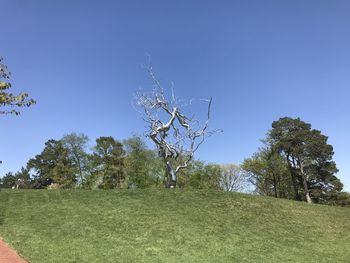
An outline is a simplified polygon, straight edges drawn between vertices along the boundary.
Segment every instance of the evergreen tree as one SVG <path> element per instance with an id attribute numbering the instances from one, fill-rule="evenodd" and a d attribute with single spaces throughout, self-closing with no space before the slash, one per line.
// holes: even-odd
<path id="1" fill-rule="evenodd" d="M 116 188 L 125 187 L 125 154 L 122 143 L 116 140 L 112 137 L 100 137 L 96 139 L 96 145 L 93 149 L 93 153 L 91 156 L 92 173 L 89 184 L 95 184 L 100 188 L 107 189 L 111 189 Z"/>
<path id="2" fill-rule="evenodd" d="M 73 187 L 77 180 L 75 175 L 76 173 L 76 168 L 74 164 L 70 158 L 68 150 L 64 147 L 62 142 L 55 140 L 51 139 L 46 142 L 44 150 L 38 155 L 28 161 L 27 167 L 29 170 L 34 172 L 33 187 L 36 188 L 42 188 L 46 187 L 52 183 L 56 184 L 62 188 L 66 188 Z"/>
<path id="3" fill-rule="evenodd" d="M 291 175 L 292 183 L 296 200 L 303 199 L 309 203 L 313 201 L 320 202 L 328 195 L 340 192 L 343 186 L 339 179 L 334 175 L 338 171 L 333 160 L 333 147 L 327 143 L 328 138 L 322 134 L 319 130 L 312 129 L 310 124 L 303 122 L 299 118 L 295 119 L 285 117 L 273 122 L 271 131 L 269 132 L 267 140 L 273 149 L 281 154 L 285 158 Z"/>

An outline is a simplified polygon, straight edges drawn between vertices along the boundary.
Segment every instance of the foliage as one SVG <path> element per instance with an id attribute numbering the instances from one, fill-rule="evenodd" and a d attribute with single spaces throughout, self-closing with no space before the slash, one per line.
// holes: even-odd
<path id="1" fill-rule="evenodd" d="M 63 145 L 68 151 L 68 155 L 74 165 L 75 165 L 77 173 L 76 177 L 77 177 L 79 186 L 80 185 L 84 185 L 85 179 L 88 173 L 89 168 L 88 167 L 88 161 L 89 163 L 88 155 L 86 152 L 87 143 L 89 140 L 87 136 L 83 134 L 77 134 L 75 132 L 66 135 L 65 134 L 61 140 L 63 144 Z"/>
<path id="2" fill-rule="evenodd" d="M 249 184 L 248 175 L 240 166 L 233 164 L 226 164 L 220 166 L 220 187 L 225 191 L 231 192 L 235 192 L 247 190 Z"/>
<path id="3" fill-rule="evenodd" d="M 162 184 L 164 171 L 163 166 L 160 159 L 159 159 L 154 151 L 148 149 L 145 143 L 140 136 L 134 136 L 124 141 L 124 145 L 126 152 L 125 166 L 126 174 L 128 181 L 129 187 L 134 188 L 145 188 L 160 185 Z"/>
<path id="4" fill-rule="evenodd" d="M 243 161 L 242 167 L 249 175 L 249 180 L 255 187 L 255 192 L 262 195 L 273 196 L 279 198 L 283 198 L 294 199 L 294 194 L 291 188 L 291 178 L 289 170 L 287 164 L 285 160 L 280 154 L 275 151 L 267 144 L 266 147 L 261 149 L 250 158 Z"/>
<path id="5" fill-rule="evenodd" d="M 28 170 L 23 167 L 22 167 L 20 171 L 19 171 L 14 174 L 11 172 L 8 173 L 0 179 L 0 187 L 3 188 L 11 188 L 13 187 L 17 188 L 26 189 L 31 188 L 30 180 L 30 176 Z"/>
<path id="6" fill-rule="evenodd" d="M 15 173 L 15 177 L 17 181 L 19 188 L 24 189 L 28 189 L 32 188 L 31 184 L 31 180 L 29 170 L 23 167 L 22 166 L 21 170 Z"/>
<path id="7" fill-rule="evenodd" d="M 269 141 L 274 150 L 278 151 L 285 159 L 288 165 L 291 175 L 294 192 L 296 200 L 300 200 L 302 195 L 308 203 L 312 199 L 316 202 L 322 202 L 323 196 L 341 191 L 343 186 L 339 180 L 334 174 L 338 171 L 335 163 L 332 159 L 333 155 L 333 147 L 327 143 L 327 137 L 322 135 L 320 131 L 311 128 L 311 125 L 300 120 L 299 118 L 295 119 L 286 117 L 272 123 L 272 128 L 268 135 L 267 141 Z"/>
<path id="8" fill-rule="evenodd" d="M 122 143 L 116 140 L 112 137 L 100 137 L 96 139 L 96 144 L 93 149 L 93 153 L 91 156 L 92 173 L 92 177 L 95 183 L 99 188 L 108 189 L 118 188 L 125 187 L 125 173 L 124 169 L 125 163 L 125 154 Z"/>
<path id="9" fill-rule="evenodd" d="M 349 207 L 350 207 L 350 193 L 348 192 L 339 192 L 335 193 L 332 193 L 325 196 L 323 200 L 323 203 L 330 205 Z"/>
<path id="10" fill-rule="evenodd" d="M 194 160 L 189 164 L 187 169 L 182 171 L 179 175 L 179 188 L 206 189 L 213 189 L 220 190 L 220 166 L 215 164 L 206 164 L 203 162 L 198 160 Z"/>
<path id="11" fill-rule="evenodd" d="M 11 188 L 15 186 L 17 181 L 16 177 L 14 176 L 12 172 L 10 172 L 6 173 L 2 178 L 0 178 L 1 185 L 0 183 L 1 188 Z"/>
<path id="12" fill-rule="evenodd" d="M 44 188 L 53 183 L 59 184 L 63 188 L 67 188 L 71 187 L 75 184 L 77 180 L 75 175 L 76 173 L 76 168 L 69 156 L 68 150 L 64 147 L 62 141 L 52 140 L 53 139 L 46 141 L 44 150 L 38 155 L 28 161 L 27 167 L 29 170 L 34 172 L 33 187 L 36 188 Z"/>
<path id="13" fill-rule="evenodd" d="M 36 103 L 35 100 L 28 98 L 28 94 L 24 92 L 20 93 L 19 96 L 7 91 L 11 88 L 11 84 L 9 81 L 11 74 L 7 67 L 3 62 L 3 58 L 0 56 L 0 115 L 5 114 L 12 114 L 19 115 L 20 111 L 16 108 L 23 107 L 28 107 Z M 2 162 L 0 159 L 0 165 Z"/>
<path id="14" fill-rule="evenodd" d="M 180 262 L 297 262 L 348 262 L 350 257 L 350 208 L 315 205 L 310 206 L 303 203 L 267 197 L 207 190 L 182 190 L 168 191 L 161 189 L 112 190 L 102 191 L 72 190 L 22 190 L 14 191 L 1 189 L 0 194 L 0 215 L 3 219 L 0 225 L 0 236 L 26 258 L 31 262 L 46 262 Z"/>
<path id="15" fill-rule="evenodd" d="M 243 169 L 250 174 L 250 180 L 255 186 L 255 191 L 260 194 L 278 197 L 317 203 L 339 205 L 347 203 L 346 196 L 341 192 L 343 185 L 335 175 L 338 171 L 333 160 L 333 147 L 327 143 L 328 138 L 319 131 L 311 128 L 311 124 L 305 123 L 298 118 L 296 119 L 286 117 L 272 123 L 272 127 L 264 141 L 265 147 L 261 149 L 250 158 L 246 159 L 242 165 Z"/>
<path id="16" fill-rule="evenodd" d="M 11 84 L 9 81 L 11 74 L 8 70 L 6 65 L 3 63 L 3 59 L 1 57 L 0 60 L 0 115 L 3 114 L 13 114 L 17 115 L 21 113 L 16 109 L 19 107 L 28 107 L 35 103 L 35 101 L 34 100 L 29 98 L 27 93 L 23 92 L 18 95 L 15 95 L 7 91 L 11 88 Z"/>
<path id="17" fill-rule="evenodd" d="M 161 187 L 165 185 L 164 178 L 165 168 L 162 160 L 155 151 L 148 148 L 142 138 L 138 136 L 134 136 L 121 142 L 117 141 L 112 137 L 101 137 L 96 139 L 96 144 L 92 149 L 92 153 L 86 152 L 88 137 L 82 134 L 72 133 L 64 136 L 61 140 L 51 139 L 45 143 L 45 147 L 42 153 L 29 160 L 27 164 L 27 167 L 16 173 L 16 180 L 22 177 L 23 184 L 20 188 L 53 188 L 49 185 L 57 185 L 61 188 L 73 188 L 82 187 L 88 189 L 98 188 L 102 189 L 125 188 L 140 188 Z M 179 185 L 181 188 L 204 189 L 220 189 L 220 183 L 221 169 L 219 165 L 209 164 L 196 160 L 191 160 L 188 169 L 179 171 Z M 7 184 L 2 187 L 12 187 Z M 183 157 L 178 157 L 180 162 Z"/>

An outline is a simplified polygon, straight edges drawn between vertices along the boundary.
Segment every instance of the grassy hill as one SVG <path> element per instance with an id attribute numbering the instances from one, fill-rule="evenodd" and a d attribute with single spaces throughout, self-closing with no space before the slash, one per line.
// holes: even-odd
<path id="1" fill-rule="evenodd" d="M 74 190 L 0 190 L 0 236 L 31 262 L 220 262 L 350 262 L 350 209 L 346 208 L 304 204 L 299 202 L 241 194 L 223 192 L 154 190 L 143 190 L 94 191 Z"/>

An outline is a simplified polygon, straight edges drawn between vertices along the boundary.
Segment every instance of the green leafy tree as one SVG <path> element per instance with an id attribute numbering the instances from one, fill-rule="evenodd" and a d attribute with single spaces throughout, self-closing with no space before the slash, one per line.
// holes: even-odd
<path id="1" fill-rule="evenodd" d="M 89 184 L 96 184 L 99 188 L 108 189 L 118 188 L 125 187 L 125 154 L 122 143 L 116 140 L 112 137 L 100 137 L 96 139 L 96 145 L 93 149 L 93 153 L 91 157 L 92 167 L 92 173 Z"/>
<path id="2" fill-rule="evenodd" d="M 145 143 L 140 136 L 134 136 L 124 141 L 124 146 L 126 151 L 125 166 L 126 173 L 128 180 L 129 187 L 145 188 L 160 185 L 164 172 L 162 161 L 156 154 L 154 151 L 148 149 Z"/>
<path id="3" fill-rule="evenodd" d="M 88 165 L 89 160 L 88 155 L 86 151 L 87 144 L 89 140 L 87 136 L 83 134 L 77 134 L 73 132 L 73 133 L 68 134 L 63 136 L 61 140 L 63 144 L 63 145 L 68 151 L 68 155 L 69 157 L 72 161 L 76 168 L 77 173 L 78 183 L 80 185 L 84 185 L 85 179 L 85 177 L 88 173 Z"/>
<path id="4" fill-rule="evenodd" d="M 200 182 L 201 180 L 200 188 L 205 189 L 213 189 L 220 190 L 221 167 L 217 164 L 210 163 L 205 165 L 202 173 L 200 179 L 201 177 Z"/>
<path id="5" fill-rule="evenodd" d="M 220 178 L 221 170 L 219 165 L 215 164 L 206 164 L 202 161 L 196 160 L 192 160 L 188 165 L 186 170 L 181 171 L 178 184 L 180 188 L 204 189 L 211 189 L 220 190 Z"/>
<path id="6" fill-rule="evenodd" d="M 340 192 L 336 193 L 333 193 L 329 194 L 325 197 L 324 198 L 323 202 L 326 204 L 331 205 L 347 207 L 350 207 L 350 193 L 348 192 Z"/>
<path id="7" fill-rule="evenodd" d="M 15 176 L 14 176 L 12 172 L 9 172 L 5 174 L 6 175 L 1 178 L 1 187 L 4 188 L 11 188 L 15 186 L 16 186 L 16 182 L 17 180 Z"/>
<path id="8" fill-rule="evenodd" d="M 20 93 L 19 95 L 15 95 L 8 91 L 11 87 L 11 83 L 9 82 L 11 75 L 11 73 L 3 62 L 3 58 L 0 56 L 0 115 L 5 114 L 13 114 L 18 115 L 20 114 L 19 107 L 28 107 L 36 102 L 32 99 L 28 98 L 28 94 L 24 92 Z M 0 165 L 2 162 L 0 159 Z"/>
<path id="9" fill-rule="evenodd" d="M 52 140 L 53 139 L 46 141 L 44 150 L 33 158 L 29 160 L 27 165 L 27 169 L 34 172 L 33 188 L 44 188 L 48 186 L 52 183 L 58 184 L 60 188 L 69 188 L 74 186 L 76 182 L 76 168 L 73 162 L 69 157 L 69 152 L 63 145 L 62 141 Z"/>
<path id="10" fill-rule="evenodd" d="M 317 202 L 321 202 L 324 196 L 334 193 L 340 192 L 343 186 L 339 180 L 334 174 L 338 171 L 335 163 L 332 159 L 333 155 L 333 147 L 327 143 L 328 138 L 322 134 L 319 130 L 312 129 L 310 124 L 303 122 L 299 118 L 295 119 L 286 117 L 272 123 L 272 128 L 268 135 L 268 140 L 272 147 L 284 157 L 288 165 L 290 172 L 295 195 L 295 199 L 299 200 L 303 199 L 311 204 L 313 198 Z"/>
<path id="11" fill-rule="evenodd" d="M 266 147 L 261 149 L 250 158 L 244 160 L 242 167 L 249 175 L 249 180 L 255 187 L 255 191 L 259 194 L 264 195 L 273 196 L 277 198 L 284 198 L 293 199 L 293 195 L 291 178 L 289 169 L 285 159 L 279 153 L 275 151 L 268 145 Z"/>
<path id="12" fill-rule="evenodd" d="M 0 114 L 12 114 L 19 115 L 20 113 L 17 108 L 22 107 L 28 107 L 36 102 L 34 100 L 29 98 L 27 93 L 23 92 L 18 95 L 15 95 L 7 91 L 11 88 L 11 84 L 9 81 L 11 74 L 8 70 L 7 66 L 3 63 L 3 59 L 1 57 L 0 59 Z"/>
<path id="13" fill-rule="evenodd" d="M 22 167 L 21 170 L 15 173 L 15 179 L 16 177 L 18 187 L 21 188 L 27 189 L 31 188 L 31 179 L 29 171 L 26 168 Z"/>
<path id="14" fill-rule="evenodd" d="M 23 167 L 22 167 L 20 171 L 19 171 L 14 174 L 11 172 L 7 173 L 3 178 L 0 178 L 0 187 L 5 188 L 13 188 L 11 187 L 20 188 L 31 188 L 31 183 L 30 176 L 28 170 Z"/>

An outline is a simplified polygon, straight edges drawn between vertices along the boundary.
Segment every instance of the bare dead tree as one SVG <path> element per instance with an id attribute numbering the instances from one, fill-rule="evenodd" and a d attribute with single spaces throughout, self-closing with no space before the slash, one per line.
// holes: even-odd
<path id="1" fill-rule="evenodd" d="M 221 165 L 221 171 L 220 182 L 221 188 L 225 191 L 232 192 L 236 192 L 243 191 L 247 189 L 249 183 L 248 179 L 249 179 L 248 173 L 245 172 L 240 166 L 233 164 L 223 164 L 225 165 Z"/>
<path id="2" fill-rule="evenodd" d="M 160 82 L 156 77 L 152 66 L 150 64 L 147 69 L 154 86 L 152 93 L 148 94 L 141 91 L 137 92 L 134 99 L 136 105 L 142 115 L 143 120 L 147 123 L 148 130 L 145 135 L 154 142 L 158 150 L 159 155 L 165 163 L 166 171 L 166 188 L 176 188 L 177 174 L 181 169 L 185 169 L 193 158 L 194 154 L 207 137 L 221 130 L 208 131 L 210 117 L 212 98 L 198 100 L 207 104 L 207 114 L 206 119 L 203 124 L 192 115 L 184 110 L 187 106 L 191 106 L 194 101 L 193 99 L 186 103 L 176 98 L 173 89 L 173 84 L 171 88 L 172 92 L 171 98 L 168 99 Z"/>

